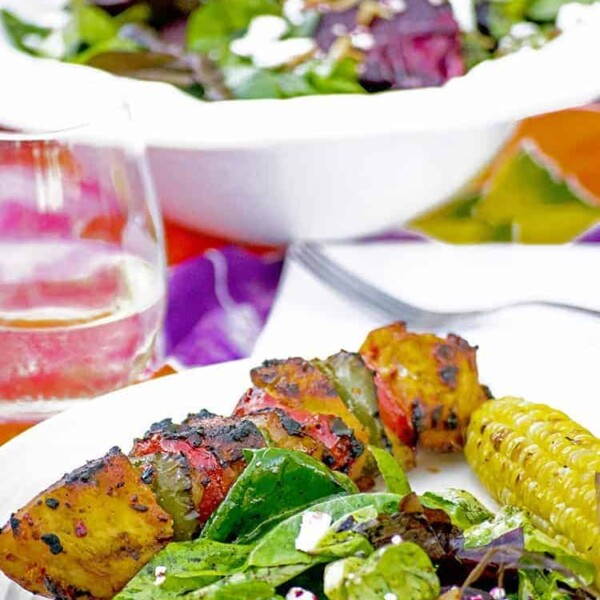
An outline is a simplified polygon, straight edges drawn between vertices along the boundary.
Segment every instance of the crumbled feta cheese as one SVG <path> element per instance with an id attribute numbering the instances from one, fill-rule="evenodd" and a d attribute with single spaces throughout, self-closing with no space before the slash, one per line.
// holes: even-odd
<path id="1" fill-rule="evenodd" d="M 286 600 L 318 600 L 316 595 L 311 592 L 299 587 L 292 587 L 286 595 Z"/>
<path id="2" fill-rule="evenodd" d="M 305 6 L 304 4 L 304 0 L 285 0 L 283 7 L 283 12 L 285 16 L 292 24 L 297 25 L 301 25 L 304 21 L 304 10 Z"/>
<path id="3" fill-rule="evenodd" d="M 156 567 L 154 572 L 155 576 L 154 584 L 155 586 L 159 586 L 163 584 L 166 579 L 166 576 L 167 570 L 166 566 L 164 566 L 160 565 Z"/>
<path id="4" fill-rule="evenodd" d="M 539 28 L 536 24 L 527 22 L 520 22 L 513 25 L 510 30 L 510 34 L 513 38 L 521 40 L 528 38 L 539 33 Z"/>
<path id="5" fill-rule="evenodd" d="M 240 57 L 250 58 L 257 67 L 264 68 L 273 68 L 280 67 L 311 55 L 317 48 L 316 42 L 310 38 L 296 38 L 280 39 L 288 32 L 288 23 L 280 17 L 266 15 L 254 18 L 251 22 L 245 36 L 233 41 L 230 47 L 232 52 Z"/>
<path id="6" fill-rule="evenodd" d="M 387 592 L 384 596 L 384 600 L 397 600 L 397 596 L 395 593 L 391 592 Z"/>
<path id="7" fill-rule="evenodd" d="M 285 65 L 302 58 L 306 57 L 316 50 L 316 42 L 310 38 L 288 38 L 290 39 L 281 40 L 262 46 L 255 51 L 252 56 L 252 60 L 257 67 L 266 68 L 273 68 Z"/>
<path id="8" fill-rule="evenodd" d="M 391 539 L 391 543 L 394 545 L 399 545 L 402 541 L 402 537 L 398 534 L 394 534 Z"/>
<path id="9" fill-rule="evenodd" d="M 332 522 L 332 516 L 326 513 L 315 511 L 307 511 L 302 516 L 302 520 L 300 530 L 295 542 L 295 549 L 308 553 L 314 552 L 320 542 L 327 532 Z"/>
<path id="10" fill-rule="evenodd" d="M 370 33 L 365 31 L 354 33 L 351 36 L 351 40 L 352 46 L 360 50 L 368 51 L 372 49 L 375 45 L 375 40 L 374 36 Z"/>
<path id="11" fill-rule="evenodd" d="M 401 13 L 406 11 L 407 7 L 405 0 L 385 0 L 383 3 L 395 13 Z"/>
<path id="12" fill-rule="evenodd" d="M 476 20 L 474 7 L 475 3 L 470 0 L 449 0 L 452 9 L 453 15 L 457 22 L 461 31 L 474 31 L 476 28 Z"/>
<path id="13" fill-rule="evenodd" d="M 245 37 L 266 40 L 276 40 L 281 38 L 288 30 L 288 25 L 284 19 L 280 17 L 271 15 L 262 15 L 252 19 Z"/>
<path id="14" fill-rule="evenodd" d="M 263 46 L 280 39 L 288 31 L 288 25 L 285 20 L 280 17 L 268 15 L 255 17 L 251 22 L 245 36 L 235 40 L 231 44 L 231 51 L 239 56 L 250 58 L 259 49 Z"/>
<path id="15" fill-rule="evenodd" d="M 331 32 L 337 37 L 339 37 L 347 34 L 348 33 L 348 29 L 347 28 L 344 24 L 340 23 L 335 23 L 331 28 Z"/>

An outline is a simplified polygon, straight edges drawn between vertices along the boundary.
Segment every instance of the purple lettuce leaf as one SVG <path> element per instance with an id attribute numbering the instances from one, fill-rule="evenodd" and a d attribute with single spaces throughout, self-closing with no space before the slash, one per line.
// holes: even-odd
<path id="1" fill-rule="evenodd" d="M 365 30 L 374 37 L 372 47 L 366 51 L 362 66 L 361 83 L 369 91 L 428 87 L 441 85 L 453 77 L 464 74 L 465 68 L 461 47 L 460 30 L 449 4 L 436 5 L 428 0 L 402 0 L 401 4 L 405 6 L 390 19 L 376 18 Z M 339 12 L 331 11 L 323 14 L 315 35 L 317 43 L 322 50 L 327 52 L 342 30 L 351 34 L 361 31 L 361 27 L 357 27 L 357 7 Z"/>

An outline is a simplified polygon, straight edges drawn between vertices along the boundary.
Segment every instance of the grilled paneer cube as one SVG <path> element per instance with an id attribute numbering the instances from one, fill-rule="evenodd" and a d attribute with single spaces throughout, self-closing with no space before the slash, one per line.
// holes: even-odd
<path id="1" fill-rule="evenodd" d="M 327 449 L 322 457 L 323 462 L 331 468 L 346 473 L 361 487 L 368 487 L 373 482 L 365 471 L 367 455 L 365 450 L 369 440 L 369 431 L 356 417 L 340 397 L 331 380 L 318 368 L 301 358 L 291 358 L 286 360 L 271 360 L 252 370 L 251 375 L 255 387 L 247 391 L 238 404 L 234 412 L 237 416 L 251 415 L 268 408 L 281 410 L 287 417 L 301 425 L 303 433 L 316 440 Z"/>
<path id="2" fill-rule="evenodd" d="M 171 517 L 159 506 L 151 489 L 142 481 L 138 472 L 119 449 L 115 448 L 102 458 L 93 461 L 65 476 L 13 515 L 0 533 L 0 568 L 5 574 L 30 591 L 50 597 L 111 599 L 137 572 L 149 559 L 172 539 L 173 530 Z"/>
<path id="3" fill-rule="evenodd" d="M 192 486 L 191 490 L 192 498 L 198 514 L 198 525 L 203 525 L 226 496 L 229 489 L 246 465 L 242 449 L 263 447 L 267 444 L 260 432 L 251 421 L 237 418 L 215 416 L 205 410 L 197 414 L 189 416 L 180 426 L 168 419 L 153 425 L 143 438 L 135 441 L 131 456 L 140 457 L 161 453 L 172 454 L 183 454 L 188 461 Z"/>
<path id="4" fill-rule="evenodd" d="M 460 450 L 464 446 L 465 432 L 472 412 L 488 398 L 485 388 L 479 384 L 476 360 L 476 350 L 460 337 L 451 334 L 444 339 L 431 334 L 420 334 L 408 332 L 404 323 L 396 323 L 370 332 L 360 350 L 363 360 L 374 371 L 381 418 L 386 434 L 391 441 L 395 456 L 409 468 L 415 465 L 414 450 L 417 444 L 422 448 L 438 451 Z"/>

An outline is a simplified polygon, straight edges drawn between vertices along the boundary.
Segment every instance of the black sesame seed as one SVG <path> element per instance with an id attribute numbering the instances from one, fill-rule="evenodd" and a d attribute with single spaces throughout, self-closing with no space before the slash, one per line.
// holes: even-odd
<path id="1" fill-rule="evenodd" d="M 142 472 L 141 477 L 140 477 L 142 482 L 147 485 L 151 484 L 153 480 L 154 476 L 154 469 L 152 465 L 147 465 Z"/>
<path id="2" fill-rule="evenodd" d="M 331 431 L 335 434 L 339 436 L 352 436 L 353 432 L 344 422 L 341 418 L 335 417 L 331 423 Z"/>
<path id="3" fill-rule="evenodd" d="M 335 463 L 335 460 L 333 456 L 329 454 L 324 454 L 322 460 L 323 463 L 330 468 L 334 468 L 333 467 Z"/>
<path id="4" fill-rule="evenodd" d="M 454 412 L 452 409 L 446 421 L 446 425 L 447 429 L 452 430 L 453 430 L 457 429 L 458 425 L 458 420 L 457 416 Z"/>
<path id="5" fill-rule="evenodd" d="M 455 386 L 457 382 L 458 368 L 452 364 L 441 369 L 439 372 L 440 377 L 444 383 L 450 386 Z"/>
<path id="6" fill-rule="evenodd" d="M 288 416 L 281 414 L 280 419 L 282 425 L 288 435 L 295 436 L 299 436 L 302 432 L 302 425 L 297 421 Z"/>
<path id="7" fill-rule="evenodd" d="M 41 541 L 46 544 L 49 548 L 51 553 L 55 555 L 63 552 L 63 548 L 59 538 L 56 534 L 51 533 L 49 534 L 45 534 L 41 536 Z"/>
<path id="8" fill-rule="evenodd" d="M 60 504 L 60 503 L 57 499 L 53 498 L 46 498 L 45 501 L 46 506 L 53 510 L 57 509 Z"/>
<path id="9" fill-rule="evenodd" d="M 18 533 L 18 531 L 20 526 L 20 522 L 18 518 L 13 514 L 11 514 L 9 522 L 12 530 L 14 534 Z"/>

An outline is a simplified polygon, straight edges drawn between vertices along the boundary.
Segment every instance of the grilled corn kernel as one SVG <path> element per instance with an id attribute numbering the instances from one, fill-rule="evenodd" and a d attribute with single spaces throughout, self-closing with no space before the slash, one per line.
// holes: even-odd
<path id="1" fill-rule="evenodd" d="M 600 569 L 600 526 L 597 509 L 596 484 L 596 473 L 600 473 L 600 440 L 561 412 L 541 404 L 532 404 L 517 398 L 504 398 L 484 403 L 472 416 L 467 432 L 465 454 L 468 462 L 483 484 L 500 503 L 518 506 L 529 511 L 536 526 L 559 541 L 567 548 L 588 558 L 596 567 Z"/>

